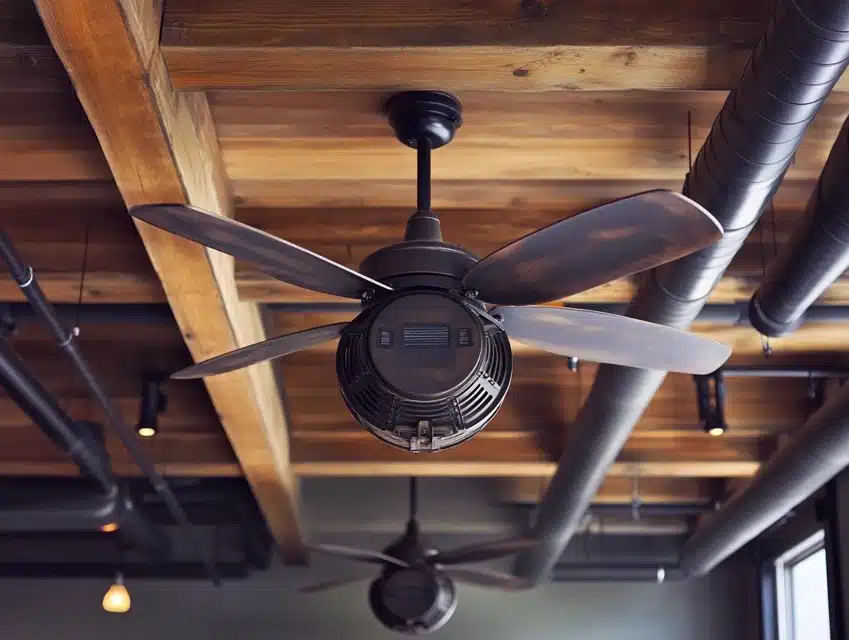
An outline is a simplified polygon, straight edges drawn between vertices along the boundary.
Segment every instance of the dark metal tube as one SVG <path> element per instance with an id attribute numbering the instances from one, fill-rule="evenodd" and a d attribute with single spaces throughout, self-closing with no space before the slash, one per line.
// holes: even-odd
<path id="1" fill-rule="evenodd" d="M 805 312 L 849 266 L 849 143 L 849 118 L 836 139 L 816 187 L 809 200 L 803 224 L 768 268 L 762 283 L 751 299 L 749 314 L 752 325 L 761 333 L 770 336 L 780 336 L 795 330 L 803 321 Z"/>
<path id="2" fill-rule="evenodd" d="M 0 340 L 0 384 L 6 392 L 37 426 L 62 450 L 68 452 L 85 474 L 97 482 L 106 495 L 117 493 L 117 485 L 106 460 L 92 453 L 95 449 L 77 434 L 74 423 L 61 409 L 55 400 L 29 371 L 12 347 L 4 340 Z"/>
<path id="3" fill-rule="evenodd" d="M 748 303 L 737 304 L 707 304 L 700 310 L 694 322 L 729 325 L 749 326 L 749 319 L 747 313 Z M 309 313 L 336 312 L 359 313 L 363 307 L 357 302 L 320 303 L 270 303 L 264 306 L 270 311 L 276 313 Z M 836 323 L 849 322 L 849 305 L 816 305 L 808 308 L 803 317 L 804 323 Z M 574 303 L 565 306 L 573 308 L 584 309 L 622 315 L 628 311 L 628 305 L 617 303 Z M 123 316 L 116 312 L 115 316 L 116 322 Z"/>
<path id="4" fill-rule="evenodd" d="M 802 429 L 794 433 L 789 443 L 770 459 L 743 490 L 735 495 L 717 512 L 706 520 L 686 542 L 682 551 L 681 564 L 686 573 L 697 575 L 706 573 L 771 526 L 849 465 L 849 386 L 845 386 L 808 419 Z"/>
<path id="5" fill-rule="evenodd" d="M 787 367 L 774 368 L 762 367 L 729 367 L 722 370 L 725 377 L 755 377 L 778 378 L 823 379 L 838 379 L 849 378 L 849 369 L 843 368 L 821 368 Z"/>
<path id="6" fill-rule="evenodd" d="M 75 334 L 63 327 L 52 305 L 43 293 L 35 277 L 33 269 L 25 265 L 15 250 L 9 238 L 4 232 L 0 232 L 0 256 L 6 263 L 11 274 L 21 288 L 30 304 L 52 331 L 60 348 L 64 350 L 106 415 L 110 423 L 124 446 L 155 489 L 162 497 L 175 520 L 185 530 L 187 535 L 196 537 L 186 514 L 163 477 L 156 469 L 148 456 L 137 444 L 133 430 L 126 424 L 116 406 L 105 392 L 74 342 Z M 212 580 L 216 585 L 220 584 L 213 558 L 206 552 L 204 560 Z"/>
<path id="7" fill-rule="evenodd" d="M 554 582 L 652 582 L 659 583 L 680 580 L 684 577 L 680 569 L 674 566 L 654 565 L 627 565 L 585 564 L 560 564 L 554 566 L 552 578 Z"/>
<path id="8" fill-rule="evenodd" d="M 426 212 L 431 210 L 431 146 L 429 140 L 425 137 L 421 137 L 417 143 L 417 210 L 421 212 Z"/>
<path id="9" fill-rule="evenodd" d="M 167 304 L 112 304 L 58 304 L 53 306 L 61 322 L 70 323 L 78 321 L 82 324 L 171 324 L 175 322 L 173 314 Z M 16 323 L 35 321 L 40 321 L 40 315 L 27 303 L 6 303 L 0 305 L 0 318 L 7 318 Z"/>
<path id="10" fill-rule="evenodd" d="M 814 0 L 779 0 L 765 33 L 748 62 L 738 88 L 729 95 L 685 181 L 683 192 L 715 215 L 725 231 L 724 237 L 712 246 L 646 273 L 628 311 L 630 317 L 684 329 L 698 317 L 714 285 L 722 276 L 779 185 L 809 124 L 849 62 L 849 1 L 840 0 L 828 4 Z M 665 377 L 665 373 L 602 364 L 583 409 L 570 430 L 568 445 L 541 503 L 533 532 L 540 544 L 516 558 L 515 573 L 539 581 L 550 573 L 635 425 Z"/>
<path id="11" fill-rule="evenodd" d="M 138 510 L 127 492 L 116 488 L 108 494 L 96 494 L 84 493 L 73 496 L 50 497 L 44 496 L 32 496 L 23 504 L 4 505 L 0 510 L 0 532 L 6 534 L 13 533 L 58 532 L 62 533 L 96 531 L 109 524 L 117 524 L 121 535 L 132 541 L 135 546 L 152 557 L 167 558 L 170 551 L 170 544 L 164 532 L 146 519 Z"/>

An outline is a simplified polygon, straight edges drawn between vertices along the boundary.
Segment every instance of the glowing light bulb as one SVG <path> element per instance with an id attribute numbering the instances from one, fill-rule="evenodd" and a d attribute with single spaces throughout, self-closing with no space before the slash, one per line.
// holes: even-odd
<path id="1" fill-rule="evenodd" d="M 711 427 L 708 431 L 709 435 L 714 436 L 714 437 L 724 435 L 725 431 L 724 427 L 718 426 L 714 426 L 716 427 Z"/>
<path id="2" fill-rule="evenodd" d="M 103 532 L 109 533 L 117 531 L 119 528 L 118 522 L 110 522 L 104 524 L 99 528 Z"/>
<path id="3" fill-rule="evenodd" d="M 153 436 L 156 434 L 156 430 L 152 427 L 148 426 L 143 426 L 138 428 L 138 434 L 142 437 L 148 438 Z"/>
<path id="4" fill-rule="evenodd" d="M 112 613 L 126 613 L 131 608 L 131 600 L 129 592 L 123 583 L 123 577 L 120 573 L 116 575 L 115 581 L 103 597 L 102 606 L 105 611 Z"/>

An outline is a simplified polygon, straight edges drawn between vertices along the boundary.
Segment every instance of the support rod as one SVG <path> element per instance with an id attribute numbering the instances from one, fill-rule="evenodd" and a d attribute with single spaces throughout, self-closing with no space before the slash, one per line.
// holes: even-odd
<path id="1" fill-rule="evenodd" d="M 417 143 L 417 210 L 420 212 L 429 212 L 431 209 L 431 146 L 430 141 L 425 137 L 421 137 Z"/>

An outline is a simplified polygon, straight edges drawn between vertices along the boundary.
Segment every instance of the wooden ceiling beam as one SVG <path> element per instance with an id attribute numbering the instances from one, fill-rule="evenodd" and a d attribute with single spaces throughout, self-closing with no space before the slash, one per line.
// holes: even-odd
<path id="1" fill-rule="evenodd" d="M 668 0 L 655 0 L 635 13 L 634 5 L 624 0 L 608 3 L 592 0 L 564 3 L 541 0 L 480 0 L 463 3 L 419 0 L 391 3 L 369 0 L 349 5 L 270 0 L 236 1 L 168 0 L 162 46 L 176 86 L 181 89 L 239 88 L 308 90 L 440 87 L 455 91 L 467 89 L 518 91 L 608 89 L 728 89 L 736 85 L 747 56 L 761 34 L 773 8 L 770 0 L 742 3 L 719 3 L 697 0 L 698 8 Z"/>
<path id="2" fill-rule="evenodd" d="M 124 201 L 128 206 L 154 202 L 184 202 L 224 215 L 232 214 L 231 199 L 220 160 L 214 129 L 204 95 L 178 95 L 171 87 L 159 47 L 161 3 L 142 0 L 40 0 L 35 2 L 51 40 L 70 77 L 96 133 Z M 271 367 L 268 363 L 206 380 L 207 388 L 234 450 L 285 556 L 292 560 L 302 556 L 301 535 L 298 524 L 297 487 L 289 463 L 286 418 Z M 264 339 L 264 333 L 257 306 L 238 302 L 230 259 L 140 222 L 138 229 L 193 358 L 199 360 Z"/>

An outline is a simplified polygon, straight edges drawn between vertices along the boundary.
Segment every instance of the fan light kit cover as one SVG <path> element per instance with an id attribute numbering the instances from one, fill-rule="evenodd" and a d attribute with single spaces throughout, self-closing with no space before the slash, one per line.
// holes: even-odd
<path id="1" fill-rule="evenodd" d="M 468 440 L 492 419 L 504 401 L 513 373 L 509 338 L 552 353 L 618 365 L 705 375 L 719 368 L 731 354 L 728 346 L 687 332 L 623 316 L 558 306 L 539 306 L 654 267 L 702 249 L 722 237 L 722 227 L 706 209 L 679 193 L 657 189 L 614 201 L 560 221 L 513 242 L 482 259 L 442 238 L 439 219 L 430 207 L 430 153 L 450 143 L 462 122 L 460 102 L 443 92 L 417 91 L 395 94 L 386 104 L 386 113 L 399 141 L 418 152 L 417 209 L 408 220 L 403 241 L 375 251 L 354 271 L 306 249 L 239 222 L 180 204 L 155 204 L 132 207 L 129 214 L 159 228 L 255 264 L 263 272 L 282 281 L 314 291 L 361 300 L 362 311 L 353 321 L 323 326 L 266 340 L 194 365 L 176 374 L 175 378 L 199 378 L 223 373 L 339 338 L 335 364 L 341 394 L 354 417 L 380 440 L 413 452 L 438 451 Z"/>

